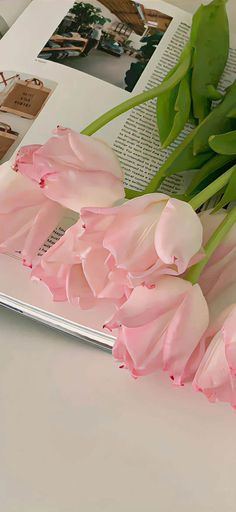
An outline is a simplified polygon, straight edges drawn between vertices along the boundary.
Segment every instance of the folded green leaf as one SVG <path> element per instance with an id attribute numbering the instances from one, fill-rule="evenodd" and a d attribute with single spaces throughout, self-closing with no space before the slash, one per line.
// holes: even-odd
<path id="1" fill-rule="evenodd" d="M 234 120 L 236 116 L 236 80 L 223 96 L 216 90 L 227 60 L 229 48 L 229 33 L 228 20 L 225 5 L 227 0 L 214 0 L 207 5 L 202 5 L 194 15 L 190 39 L 183 51 L 179 62 L 159 87 L 157 93 L 159 100 L 160 111 L 157 115 L 159 124 L 162 144 L 166 147 L 177 135 L 183 126 L 184 118 L 193 114 L 195 119 L 201 122 L 175 149 L 160 168 L 149 184 L 145 189 L 146 193 L 158 190 L 161 182 L 168 176 L 190 170 L 201 169 L 215 154 L 208 144 L 209 136 L 228 132 L 236 128 L 236 124 Z M 184 102 L 184 97 L 181 90 L 188 73 L 192 72 L 190 112 L 184 108 L 184 114 L 181 108 Z M 208 113 L 211 107 L 211 102 L 222 98 L 222 100 L 212 112 Z M 176 110 L 173 115 L 172 109 L 177 89 L 178 91 L 175 104 Z M 168 97 L 169 105 L 164 104 Z M 161 98 L 162 92 L 167 96 Z M 172 89 L 172 94 L 166 93 Z"/>
<path id="2" fill-rule="evenodd" d="M 182 80 L 180 83 L 176 100 L 174 107 L 172 129 L 163 143 L 163 148 L 168 147 L 171 143 L 175 141 L 175 140 L 184 128 L 189 118 L 191 107 L 190 79 L 190 71 Z"/>
<path id="3" fill-rule="evenodd" d="M 204 5 L 200 5 L 200 6 L 196 11 L 193 16 L 192 21 L 191 31 L 190 36 L 190 42 L 192 47 L 196 47 L 199 32 L 199 28 L 201 21 L 201 19 L 204 14 Z"/>
<path id="4" fill-rule="evenodd" d="M 204 153 L 202 153 L 195 155 L 193 153 L 193 143 L 196 127 L 183 141 L 171 154 L 164 163 L 158 171 L 165 177 L 186 171 L 190 170 L 199 169 L 213 156 L 214 152 L 210 149 Z"/>
<path id="5" fill-rule="evenodd" d="M 197 126 L 171 154 L 160 168 L 157 174 L 145 190 L 146 191 L 153 190 L 154 184 L 157 190 L 160 182 L 165 177 L 190 170 L 199 169 L 214 156 L 214 152 L 210 147 L 208 143 L 209 137 L 213 134 L 223 133 L 235 129 L 235 123 L 234 119 L 228 118 L 228 114 L 232 111 L 236 103 L 236 80 L 228 90 L 223 100 L 204 120 L 201 124 Z"/>
<path id="6" fill-rule="evenodd" d="M 209 145 L 213 151 L 214 151 L 219 154 L 224 155 L 236 155 L 236 131 L 232 131 L 221 135 L 213 135 L 209 137 Z"/>
<path id="7" fill-rule="evenodd" d="M 167 91 L 172 89 L 179 84 L 183 77 L 184 77 L 191 67 L 192 59 L 192 48 L 188 42 L 183 50 L 178 63 L 162 82 L 159 86 L 157 92 L 157 96 L 161 95 Z"/>
<path id="8" fill-rule="evenodd" d="M 229 164 L 236 159 L 236 156 L 214 155 L 211 159 L 206 162 L 201 169 L 197 170 L 195 175 L 191 183 L 186 192 L 188 194 L 192 194 L 192 193 L 205 179 L 209 177 L 217 171 L 222 168 L 224 169 L 227 164 Z"/>
<path id="9" fill-rule="evenodd" d="M 228 90 L 223 99 L 221 103 L 219 103 L 197 128 L 195 133 L 194 142 L 194 154 L 196 155 L 202 152 L 209 150 L 209 145 L 208 140 L 211 135 L 217 135 L 222 133 L 226 133 L 235 129 L 235 122 L 233 118 L 228 116 L 235 107 L 236 101 L 236 80 Z"/>
<path id="10" fill-rule="evenodd" d="M 175 105 L 178 93 L 179 87 L 179 83 L 173 88 L 168 90 L 157 99 L 157 122 L 160 139 L 162 147 L 171 130 L 173 125 L 175 113 Z"/>
<path id="11" fill-rule="evenodd" d="M 207 5 L 202 6 L 196 14 L 193 23 L 192 31 L 190 39 L 194 49 L 193 58 L 192 89 L 192 95 L 194 116 L 201 122 L 209 113 L 211 106 L 211 100 L 215 98 L 215 91 L 212 98 L 212 92 L 216 90 L 217 86 L 222 75 L 228 58 L 229 48 L 229 29 L 228 18 L 225 5 L 225 0 L 214 0 Z"/>
<path id="12" fill-rule="evenodd" d="M 223 94 L 218 91 L 213 85 L 208 85 L 207 88 L 208 97 L 210 101 L 215 101 L 222 100 L 224 96 L 223 95 Z"/>
<path id="13" fill-rule="evenodd" d="M 227 117 L 234 119 L 236 118 L 236 108 L 232 109 L 228 114 Z"/>

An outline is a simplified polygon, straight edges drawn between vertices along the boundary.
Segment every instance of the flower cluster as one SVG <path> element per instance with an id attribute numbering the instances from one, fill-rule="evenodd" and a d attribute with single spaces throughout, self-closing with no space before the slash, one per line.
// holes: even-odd
<path id="1" fill-rule="evenodd" d="M 136 378 L 161 370 L 166 371 L 177 386 L 192 381 L 194 389 L 201 391 L 212 401 L 226 401 L 236 408 L 236 285 L 236 226 L 231 230 L 209 260 L 198 282 L 194 283 L 189 277 L 189 269 L 204 258 L 204 247 L 227 215 L 222 211 L 213 215 L 209 212 L 198 215 L 189 203 L 158 193 L 151 193 L 126 201 L 122 170 L 112 150 L 101 141 L 78 134 L 69 129 L 59 128 L 46 144 L 23 147 L 18 153 L 13 172 L 8 163 L 2 166 L 0 177 L 0 252 L 15 251 L 21 254 L 23 264 L 32 268 L 32 277 L 41 281 L 48 287 L 55 301 L 67 301 L 83 309 L 95 307 L 101 301 L 113 304 L 113 314 L 103 327 L 117 334 L 113 352 L 114 358 Z M 39 257 L 39 249 L 63 217 L 68 208 L 78 214 L 78 221 L 44 254 Z"/>

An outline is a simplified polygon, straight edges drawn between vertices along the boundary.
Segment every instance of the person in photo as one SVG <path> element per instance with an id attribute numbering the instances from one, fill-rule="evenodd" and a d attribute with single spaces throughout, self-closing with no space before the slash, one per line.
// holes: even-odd
<path id="1" fill-rule="evenodd" d="M 102 27 L 99 25 L 98 25 L 93 28 L 89 37 L 87 45 L 84 51 L 81 55 L 84 56 L 88 56 L 90 52 L 94 49 L 98 48 L 100 40 L 101 40 L 102 36 Z"/>

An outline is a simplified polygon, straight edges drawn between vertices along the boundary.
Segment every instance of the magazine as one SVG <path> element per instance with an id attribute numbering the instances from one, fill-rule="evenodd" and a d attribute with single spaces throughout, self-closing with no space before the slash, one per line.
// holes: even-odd
<path id="1" fill-rule="evenodd" d="M 33 0 L 0 41 L 0 162 L 13 158 L 20 144 L 44 143 L 51 135 L 52 130 L 58 125 L 68 126 L 78 132 L 105 111 L 133 95 L 158 84 L 177 61 L 189 35 L 191 20 L 190 14 L 161 0 L 151 0 L 114 2 L 110 0 L 90 0 L 86 2 L 66 0 Z M 101 327 L 110 314 L 108 306 L 88 312 L 81 311 L 75 306 L 53 303 L 48 290 L 40 283 L 32 282 L 16 256 L 0 255 L 1 268 L 0 279 L 0 299 L 1 303 L 48 324 L 106 347 L 112 347 L 113 337 L 103 331 Z M 125 173 L 125 181 L 127 186 L 136 190 L 142 190 L 173 149 L 192 127 L 187 125 L 177 142 L 168 149 L 160 152 L 160 143 L 155 120 L 155 101 L 150 101 L 115 120 L 97 133 L 112 145 L 120 160 Z M 182 193 L 192 176 L 189 171 L 187 176 L 179 174 L 166 179 L 160 190 L 167 193 Z M 228 64 L 219 88 L 224 89 L 236 78 L 236 43 L 232 40 Z M 69 214 L 46 243 L 46 248 L 62 235 L 74 221 Z"/>

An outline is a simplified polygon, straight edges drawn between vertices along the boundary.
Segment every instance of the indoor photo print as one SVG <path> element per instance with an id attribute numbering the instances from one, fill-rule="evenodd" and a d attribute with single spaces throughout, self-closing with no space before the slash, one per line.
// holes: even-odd
<path id="1" fill-rule="evenodd" d="M 45 45 L 37 57 L 60 63 L 88 74 L 131 92 L 139 79 L 167 29 L 172 21 L 171 17 L 155 9 L 145 8 L 143 4 L 132 0 L 92 0 L 88 2 L 76 1 Z"/>

